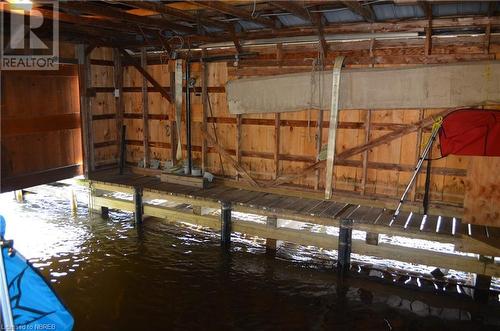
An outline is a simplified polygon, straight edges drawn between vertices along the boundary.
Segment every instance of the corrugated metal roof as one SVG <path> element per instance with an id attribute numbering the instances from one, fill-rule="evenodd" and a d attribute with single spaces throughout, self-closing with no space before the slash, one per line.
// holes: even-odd
<path id="1" fill-rule="evenodd" d="M 362 17 L 352 12 L 351 10 L 347 9 L 338 9 L 340 10 L 330 11 L 324 12 L 323 14 L 328 22 L 328 23 L 332 23 L 355 22 L 363 21 Z"/>
<path id="2" fill-rule="evenodd" d="M 286 27 L 300 26 L 307 25 L 310 23 L 301 18 L 291 14 L 286 14 L 284 15 L 279 15 L 278 18 L 282 24 Z"/>
<path id="3" fill-rule="evenodd" d="M 255 30 L 265 28 L 262 25 L 254 22 L 242 20 L 239 20 L 238 23 L 242 26 L 243 30 L 247 31 L 248 30 Z"/>
<path id="4" fill-rule="evenodd" d="M 420 6 L 410 5 L 379 4 L 381 5 L 373 5 L 372 8 L 375 14 L 377 20 L 383 21 L 386 20 L 401 19 L 405 19 L 414 17 L 419 18 L 426 16 Z"/>
<path id="5" fill-rule="evenodd" d="M 371 7 L 375 15 L 376 20 L 381 22 L 392 20 L 410 19 L 412 18 L 421 19 L 425 17 L 425 13 L 421 7 L 417 5 L 396 4 L 388 3 L 372 3 Z M 486 1 L 482 1 L 470 2 L 433 4 L 432 9 L 434 18 L 445 16 L 476 15 L 486 15 L 489 9 L 490 2 Z M 363 18 L 357 14 L 346 8 L 341 9 L 327 10 L 321 13 L 328 23 L 341 23 L 364 22 Z M 285 27 L 306 26 L 311 23 L 303 19 L 292 14 L 287 13 L 280 15 L 274 15 L 282 24 Z M 240 20 L 235 20 L 240 26 L 242 31 L 257 30 L 267 28 L 262 25 L 252 21 Z M 209 33 L 215 33 L 223 31 L 222 29 L 211 27 L 205 27 Z M 496 10 L 500 10 L 500 0 L 496 4 Z M 189 26 L 189 23 L 179 22 L 181 24 Z"/>
<path id="6" fill-rule="evenodd" d="M 460 15 L 483 14 L 487 14 L 489 7 L 489 2 L 481 2 L 467 2 L 447 4 L 437 4 L 432 6 L 432 11 L 434 16 L 441 16 Z"/>

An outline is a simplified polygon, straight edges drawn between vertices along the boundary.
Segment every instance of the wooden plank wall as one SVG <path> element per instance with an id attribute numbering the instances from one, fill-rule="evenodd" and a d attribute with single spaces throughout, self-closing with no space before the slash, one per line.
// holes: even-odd
<path id="1" fill-rule="evenodd" d="M 1 190 L 6 191 L 23 188 L 74 176 L 81 173 L 82 153 L 80 126 L 78 79 L 78 72 L 76 67 L 71 65 L 61 65 L 59 71 L 2 71 L 1 76 L 1 124 L 2 164 L 1 173 L 2 181 Z M 73 46 L 61 44 L 61 52 L 63 56 L 74 57 Z"/>
<path id="2" fill-rule="evenodd" d="M 247 170 L 252 177 L 259 180 L 271 180 L 282 174 L 296 173 L 316 160 L 316 141 L 319 131 L 316 127 L 319 111 L 315 110 L 276 114 L 250 114 L 237 117 L 228 113 L 224 86 L 228 80 L 244 77 L 305 71 L 311 71 L 311 60 L 317 57 L 317 49 L 313 46 L 276 46 L 271 47 L 245 48 L 247 52 L 258 51 L 260 55 L 255 59 L 241 60 L 236 66 L 232 63 L 206 63 L 208 87 L 207 123 L 208 131 Z M 421 148 L 428 138 L 430 130 L 423 130 L 400 138 L 339 163 L 335 166 L 334 187 L 337 192 L 344 191 L 371 196 L 399 197 L 411 176 Z M 346 55 L 347 67 L 367 67 L 396 66 L 494 59 L 500 56 L 499 41 L 493 38 L 486 49 L 480 37 L 472 43 L 461 39 L 453 45 L 436 40 L 433 44 L 432 55 L 425 56 L 423 43 L 369 42 L 330 44 L 326 69 L 330 69 L 336 55 Z M 439 112 L 442 109 L 401 109 L 395 110 L 374 109 L 340 111 L 339 126 L 337 138 L 337 153 Z M 451 156 L 432 162 L 433 170 L 431 178 L 431 202 L 463 207 L 465 184 L 469 158 Z M 125 68 L 124 79 L 125 123 L 127 127 L 127 163 L 135 165 L 143 158 L 142 98 L 141 89 L 143 78 L 136 69 L 130 66 Z M 158 92 L 150 91 L 148 97 L 149 104 L 150 158 L 163 161 L 170 160 L 172 155 L 172 141 L 171 137 L 174 108 Z M 194 62 L 191 69 L 192 75 L 196 80 L 196 90 L 192 95 L 193 156 L 195 165 L 201 166 L 203 105 L 201 93 L 202 65 Z M 116 131 L 110 120 L 101 120 L 99 125 L 94 124 L 95 141 L 104 143 L 96 149 L 96 160 L 107 161 L 116 159 L 117 146 L 104 146 L 105 141 L 111 142 L 115 139 Z M 216 150 L 209 145 L 207 151 L 206 170 L 220 176 L 238 178 L 235 170 L 228 161 L 223 159 L 222 166 Z M 147 71 L 164 86 L 169 87 L 171 74 L 174 69 L 173 60 L 159 65 L 157 60 L 154 65 L 148 65 Z M 315 173 L 291 183 L 295 188 L 324 190 L 324 170 L 320 170 L 318 177 Z M 94 114 L 107 114 L 115 109 L 108 91 L 106 95 L 97 94 L 102 104 L 92 106 Z M 417 186 L 410 195 L 410 199 L 419 201 L 423 198 L 425 175 L 419 175 Z M 112 73 L 106 71 L 95 83 L 112 84 Z M 329 123 L 325 119 L 322 126 L 322 145 L 326 144 Z M 184 117 L 182 123 L 182 144 L 185 151 Z M 111 59 L 111 52 L 97 50 L 92 53 L 105 52 L 107 59 Z M 432 155 L 438 158 L 439 152 L 436 145 Z M 325 110 L 322 118 L 329 119 L 329 113 Z M 368 125 L 368 112 L 370 112 L 370 124 Z M 366 176 L 363 167 L 366 163 Z"/>

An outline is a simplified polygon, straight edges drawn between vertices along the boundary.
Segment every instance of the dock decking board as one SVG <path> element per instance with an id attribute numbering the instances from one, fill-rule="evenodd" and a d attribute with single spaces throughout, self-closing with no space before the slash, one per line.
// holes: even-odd
<path id="1" fill-rule="evenodd" d="M 100 189 L 108 184 L 117 186 L 130 193 L 134 187 L 142 188 L 146 194 L 151 193 L 176 197 L 179 202 L 184 198 L 189 199 L 190 203 L 202 205 L 209 202 L 212 207 L 220 201 L 229 201 L 246 211 L 269 215 L 275 214 L 281 217 L 325 225 L 338 225 L 339 220 L 346 217 L 353 220 L 353 228 L 369 232 L 390 234 L 437 241 L 452 242 L 457 238 L 465 239 L 472 238 L 491 246 L 491 242 L 500 241 L 500 229 L 489 227 L 487 231 L 485 226 L 462 224 L 458 218 L 455 225 L 455 234 L 453 234 L 453 217 L 442 217 L 438 228 L 438 215 L 428 215 L 424 224 L 422 224 L 424 216 L 416 213 L 411 213 L 411 217 L 408 223 L 409 212 L 403 211 L 391 225 L 393 210 L 347 203 L 316 199 L 302 198 L 249 190 L 227 186 L 217 185 L 204 189 L 162 182 L 156 177 L 132 174 L 118 175 L 114 170 L 104 170 L 91 173 L 89 177 Z M 493 245 L 498 249 L 500 254 L 500 247 Z M 472 232 L 469 236 L 469 227 Z"/>

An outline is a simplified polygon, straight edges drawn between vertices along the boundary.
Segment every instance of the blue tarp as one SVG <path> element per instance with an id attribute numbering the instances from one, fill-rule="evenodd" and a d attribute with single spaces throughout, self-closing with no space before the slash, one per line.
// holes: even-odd
<path id="1" fill-rule="evenodd" d="M 26 260 L 19 252 L 9 255 L 8 248 L 2 248 L 2 251 L 6 273 L 13 318 L 16 330 L 50 330 L 63 331 L 72 330 L 74 322 L 73 318 L 68 310 L 62 303 L 53 290 L 40 273 L 30 264 Z M 5 221 L 0 214 L 0 231 L 5 229 Z"/>

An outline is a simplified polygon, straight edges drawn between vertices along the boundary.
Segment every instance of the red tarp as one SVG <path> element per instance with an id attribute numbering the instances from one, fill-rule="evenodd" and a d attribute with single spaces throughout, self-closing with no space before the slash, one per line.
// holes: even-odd
<path id="1" fill-rule="evenodd" d="M 451 113 L 444 118 L 441 129 L 439 133 L 441 153 L 443 157 L 451 154 L 458 155 L 485 156 L 500 156 L 500 111 L 494 110 L 465 109 L 456 111 Z"/>

